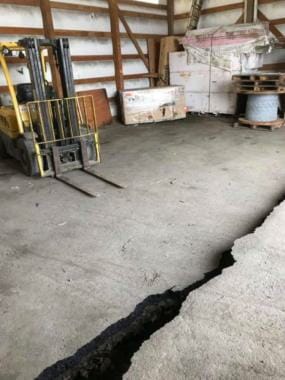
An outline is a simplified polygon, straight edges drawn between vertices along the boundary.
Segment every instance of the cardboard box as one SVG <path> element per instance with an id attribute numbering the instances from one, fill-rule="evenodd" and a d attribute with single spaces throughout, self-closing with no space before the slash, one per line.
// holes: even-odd
<path id="1" fill-rule="evenodd" d="M 127 90 L 120 92 L 120 101 L 123 121 L 125 125 L 134 124 L 149 123 L 170 120 L 182 119 L 186 117 L 186 113 L 184 89 L 184 86 L 169 86 L 167 87 L 161 87 Z"/>

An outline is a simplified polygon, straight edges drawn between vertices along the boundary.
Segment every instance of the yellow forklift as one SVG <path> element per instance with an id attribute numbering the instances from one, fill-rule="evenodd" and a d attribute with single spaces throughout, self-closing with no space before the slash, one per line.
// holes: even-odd
<path id="1" fill-rule="evenodd" d="M 91 171 L 91 167 L 100 162 L 99 140 L 93 96 L 76 96 L 69 45 L 69 41 L 65 38 L 51 40 L 45 39 L 25 38 L 15 43 L 0 43 L 0 62 L 12 101 L 12 106 L 0 106 L 0 153 L 2 157 L 11 156 L 19 161 L 26 175 L 44 177 L 51 176 L 90 196 L 96 196 L 92 193 L 63 174 L 69 171 L 79 169 L 105 182 L 118 188 L 123 187 Z M 14 87 L 8 68 L 6 58 L 16 53 L 21 57 L 25 57 L 30 76 L 30 83 L 19 84 Z M 51 52 L 56 64 L 60 80 L 63 97 L 59 98 L 55 95 L 54 87 L 46 79 L 45 59 L 44 53 L 47 49 Z"/>

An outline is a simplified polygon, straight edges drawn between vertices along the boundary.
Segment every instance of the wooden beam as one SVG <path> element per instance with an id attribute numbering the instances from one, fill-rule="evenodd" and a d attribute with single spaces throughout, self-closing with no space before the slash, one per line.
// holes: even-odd
<path id="1" fill-rule="evenodd" d="M 156 72 L 156 44 L 154 39 L 148 39 L 147 43 L 148 47 L 148 54 L 149 60 L 148 58 L 149 66 L 149 70 L 150 74 L 152 74 Z M 151 87 L 155 87 L 155 78 L 151 77 L 150 80 L 150 85 Z"/>
<path id="2" fill-rule="evenodd" d="M 104 77 L 99 77 L 87 78 L 77 79 L 74 81 L 76 85 L 77 84 L 85 84 L 98 83 L 111 82 L 116 81 L 116 80 L 115 76 L 106 76 Z M 124 75 L 123 78 L 125 80 L 131 80 L 147 78 L 155 78 L 157 77 L 157 73 L 151 73 L 153 74 L 147 73 L 138 73 L 140 74 L 136 74 Z"/>
<path id="3" fill-rule="evenodd" d="M 114 56 L 112 55 L 76 55 L 71 57 L 73 62 L 84 62 L 103 61 L 112 61 L 114 60 Z M 132 60 L 141 59 L 141 57 L 137 54 L 122 54 L 122 59 L 125 60 Z M 148 58 L 148 54 L 144 55 L 146 59 Z"/>
<path id="4" fill-rule="evenodd" d="M 0 5 L 9 5 L 32 6 L 39 6 L 39 0 L 6 0 L 0 0 Z"/>
<path id="5" fill-rule="evenodd" d="M 162 10 L 166 10 L 166 6 L 162 4 L 154 4 L 141 1 L 125 0 L 117 0 L 118 3 L 120 3 L 134 6 L 138 7 L 142 7 L 155 9 Z M 39 0 L 0 0 L 0 4 L 6 4 L 21 5 L 26 6 L 24 5 L 33 6 L 38 6 L 39 4 Z"/>
<path id="6" fill-rule="evenodd" d="M 57 29 L 55 32 L 57 36 L 76 37 L 88 37 L 107 38 L 112 38 L 112 33 L 110 32 L 88 31 L 84 30 Z M 165 35 L 152 34 L 144 33 L 133 33 L 133 36 L 138 39 L 142 39 L 155 38 L 159 39 Z M 119 33 L 118 35 L 122 38 L 129 38 L 128 34 L 126 33 Z"/>
<path id="7" fill-rule="evenodd" d="M 111 32 L 91 31 L 81 30 L 59 29 L 55 29 L 55 33 L 56 37 L 88 37 L 107 38 L 112 38 Z M 21 35 L 30 36 L 34 35 L 39 36 L 43 36 L 45 31 L 41 28 L 21 27 L 12 27 L 0 26 L 0 34 L 7 35 Z M 159 34 L 137 33 L 133 33 L 133 37 L 140 39 L 145 39 L 152 38 L 159 39 L 164 36 Z M 128 38 L 128 33 L 120 33 L 121 38 Z"/>
<path id="8" fill-rule="evenodd" d="M 204 15 L 209 14 L 223 12 L 238 9 L 243 9 L 244 5 L 244 2 L 240 2 L 236 3 L 225 5 L 214 7 L 203 9 L 202 10 L 201 14 Z"/>
<path id="9" fill-rule="evenodd" d="M 40 8 L 41 12 L 45 38 L 49 39 L 53 39 L 56 37 L 54 29 L 53 20 L 50 4 L 49 0 L 40 0 Z M 63 97 L 63 92 L 62 87 L 59 70 L 58 70 L 54 54 L 52 48 L 48 48 L 48 59 L 50 64 L 53 86 L 58 99 Z"/>
<path id="10" fill-rule="evenodd" d="M 50 1 L 52 8 L 76 10 L 87 12 L 98 13 L 108 13 L 108 8 L 93 6 L 86 5 L 73 3 L 66 3 L 55 1 Z M 243 2 L 238 2 L 236 3 L 203 9 L 202 14 L 216 13 L 236 9 L 243 8 Z M 147 3 L 139 1 L 127 0 L 117 0 L 118 3 L 130 5 L 138 7 L 143 7 L 156 9 L 167 10 L 167 5 Z M 0 0 L 0 5 L 3 4 L 25 6 L 39 6 L 39 0 Z M 153 18 L 158 18 L 165 19 L 168 17 L 165 15 L 150 13 L 145 13 L 133 11 L 127 11 L 123 10 L 125 16 L 137 16 Z M 277 3 L 285 0 L 259 0 L 259 5 Z M 174 19 L 179 19 L 188 18 L 189 13 L 183 13 L 175 15 Z"/>
<path id="11" fill-rule="evenodd" d="M 273 25 L 280 25 L 285 24 L 285 18 L 278 18 L 280 19 L 276 19 L 270 20 L 270 24 Z"/>
<path id="12" fill-rule="evenodd" d="M 57 1 L 50 1 L 51 8 L 56 9 L 58 9 L 70 11 L 76 11 L 89 13 L 104 14 L 109 14 L 109 9 L 105 7 L 103 7 L 88 5 L 73 3 L 65 3 Z M 155 19 L 166 20 L 167 16 L 165 15 L 153 13 L 149 13 L 134 11 L 126 10 L 122 10 L 123 15 L 127 17 L 140 17 L 150 19 Z"/>
<path id="13" fill-rule="evenodd" d="M 117 11 L 119 15 L 119 17 L 126 31 L 129 38 L 132 42 L 136 49 L 146 68 L 149 69 L 149 66 L 148 61 L 145 57 L 143 52 L 137 40 L 131 30 L 125 18 L 118 7 L 117 6 Z"/>
<path id="14" fill-rule="evenodd" d="M 72 55 L 71 58 L 73 62 L 87 62 L 106 61 L 113 61 L 115 56 L 111 55 Z M 26 64 L 27 62 L 25 58 L 21 58 L 16 56 L 7 56 L 5 61 L 9 64 Z M 141 59 L 139 55 L 137 54 L 123 54 L 122 57 L 123 60 L 139 60 Z M 145 58 L 148 59 L 148 55 L 146 53 Z M 46 62 L 48 62 L 48 57 L 46 57 Z"/>
<path id="15" fill-rule="evenodd" d="M 259 10 L 258 11 L 258 17 L 260 21 L 264 21 L 269 22 L 269 28 L 272 34 L 279 40 L 283 40 L 285 37 L 274 25 L 270 24 L 270 20 Z"/>
<path id="16" fill-rule="evenodd" d="M 121 45 L 120 36 L 119 15 L 119 11 L 115 0 L 108 0 L 110 15 L 111 33 L 113 49 L 114 60 L 115 72 L 115 76 L 116 88 L 118 92 L 124 90 L 124 86 L 123 69 L 122 60 Z"/>
<path id="17" fill-rule="evenodd" d="M 153 8 L 157 9 L 166 10 L 166 5 L 160 4 L 155 4 L 141 1 L 127 0 L 117 0 L 117 4 L 118 3 L 135 6 L 139 6 L 149 8 Z"/>
<path id="18" fill-rule="evenodd" d="M 105 76 L 105 77 L 85 78 L 79 79 L 75 79 L 74 82 L 76 85 L 83 84 L 101 83 L 110 82 L 114 82 L 115 80 L 115 76 Z M 137 74 L 124 75 L 124 80 L 133 80 L 140 79 L 155 78 L 159 77 L 157 73 L 141 73 Z M 8 86 L 0 86 L 0 93 L 8 93 L 9 91 Z"/>
<path id="19" fill-rule="evenodd" d="M 39 0 L 40 10 L 41 10 L 43 26 L 45 38 L 52 39 L 56 38 L 55 37 L 55 33 L 54 28 L 53 21 L 50 4 L 49 0 Z"/>
<path id="20" fill-rule="evenodd" d="M 257 21 L 257 12 L 258 4 L 257 0 L 244 0 L 244 23 L 252 23 Z"/>
<path id="21" fill-rule="evenodd" d="M 170 35 L 170 36 L 174 34 L 174 0 L 167 0 L 167 11 L 168 29 L 168 35 Z"/>
<path id="22" fill-rule="evenodd" d="M 243 23 L 244 19 L 244 13 L 242 13 L 240 17 L 239 17 L 235 23 L 236 24 L 238 24 Z"/>
<path id="23" fill-rule="evenodd" d="M 178 20 L 185 19 L 189 18 L 189 12 L 187 12 L 183 13 L 174 15 L 174 20 Z"/>
<path id="24" fill-rule="evenodd" d="M 108 13 L 108 8 L 93 6 L 86 5 L 73 3 L 66 3 L 55 1 L 50 1 L 52 8 L 71 10 L 77 10 L 86 12 L 99 13 Z M 236 3 L 203 9 L 201 14 L 208 14 L 222 12 L 235 9 L 243 8 L 243 4 L 241 1 Z M 118 3 L 130 5 L 138 7 L 143 7 L 157 9 L 167 10 L 167 6 L 159 4 L 155 4 L 147 3 L 139 1 L 127 0 L 117 0 Z M 39 0 L 0 0 L 0 5 L 5 4 L 25 6 L 39 6 Z M 145 13 L 133 11 L 122 10 L 125 16 L 139 16 L 149 18 L 165 19 L 168 17 L 165 15 L 150 13 Z M 277 3 L 285 0 L 259 0 L 259 5 Z M 189 13 L 182 13 L 174 16 L 175 19 L 184 19 L 189 17 Z"/>
<path id="25" fill-rule="evenodd" d="M 110 9 L 101 7 L 95 6 L 87 5 L 75 3 L 67 3 L 55 1 L 50 1 L 50 5 L 52 9 L 58 9 L 63 10 L 76 11 L 88 13 L 108 14 Z"/>
<path id="26" fill-rule="evenodd" d="M 277 3 L 275 2 L 285 1 L 283 0 L 258 0 L 259 5 L 266 4 Z"/>
<path id="27" fill-rule="evenodd" d="M 43 36 L 44 32 L 42 28 L 21 27 L 8 27 L 0 26 L 0 34 L 7 35 L 16 35 L 35 36 L 33 35 L 39 36 Z"/>
<path id="28" fill-rule="evenodd" d="M 279 62 L 281 63 L 264 64 L 262 68 L 262 70 L 274 71 L 281 72 L 285 71 L 285 62 Z"/>
<path id="29" fill-rule="evenodd" d="M 202 9 L 202 15 L 217 13 L 233 10 L 238 9 L 243 9 L 244 7 L 244 2 L 239 2 L 235 3 L 221 6 L 213 7 Z M 285 1 L 283 0 L 258 0 L 259 5 L 277 3 L 275 2 Z M 175 20 L 183 19 L 187 19 L 189 17 L 189 13 L 185 13 L 177 14 L 174 16 Z"/>
<path id="30" fill-rule="evenodd" d="M 167 16 L 165 15 L 152 13 L 146 12 L 148 13 L 143 12 L 126 10 L 121 10 L 122 14 L 126 17 L 140 17 L 148 19 L 154 19 L 163 20 L 167 20 Z"/>

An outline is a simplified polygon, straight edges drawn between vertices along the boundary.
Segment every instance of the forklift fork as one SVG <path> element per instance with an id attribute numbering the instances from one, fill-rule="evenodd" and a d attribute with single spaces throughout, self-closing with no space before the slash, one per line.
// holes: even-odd
<path id="1" fill-rule="evenodd" d="M 88 189 L 82 186 L 80 186 L 69 178 L 63 175 L 62 174 L 60 168 L 60 158 L 59 149 L 56 145 L 52 148 L 53 154 L 53 158 L 55 165 L 55 179 L 73 188 L 74 189 L 79 191 L 88 196 L 92 197 L 96 197 L 96 195 Z M 120 189 L 124 189 L 124 187 L 110 180 L 91 171 L 90 170 L 90 166 L 88 163 L 87 150 L 85 142 L 81 140 L 81 149 L 83 165 L 82 171 L 87 174 L 93 176 L 98 179 L 116 188 Z"/>

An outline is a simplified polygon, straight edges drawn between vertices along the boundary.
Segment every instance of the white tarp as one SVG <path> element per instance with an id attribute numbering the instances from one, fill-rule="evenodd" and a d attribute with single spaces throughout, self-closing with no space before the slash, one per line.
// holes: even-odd
<path id="1" fill-rule="evenodd" d="M 196 30 L 188 30 L 182 40 L 183 45 L 188 54 L 188 63 L 201 63 L 231 71 L 239 70 L 242 72 L 255 70 L 262 66 L 264 54 L 271 52 L 273 43 L 272 39 L 269 32 L 268 23 L 259 23 L 255 24 L 242 24 L 219 27 Z"/>

